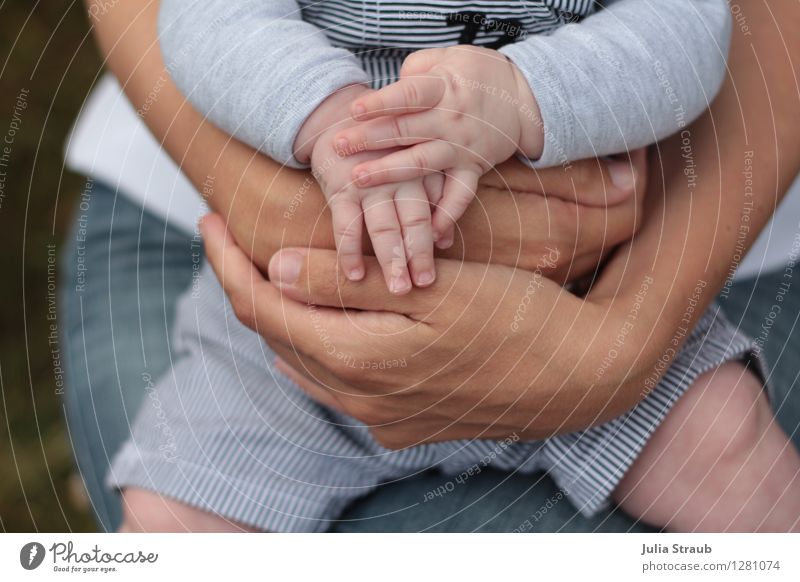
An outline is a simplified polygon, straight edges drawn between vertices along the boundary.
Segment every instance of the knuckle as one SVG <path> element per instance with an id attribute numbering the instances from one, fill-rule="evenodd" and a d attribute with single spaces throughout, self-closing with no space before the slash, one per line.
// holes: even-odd
<path id="1" fill-rule="evenodd" d="M 347 184 L 334 189 L 328 196 L 328 205 L 329 205 L 333 221 L 337 222 L 340 221 L 342 217 L 347 215 L 347 211 L 349 204 L 353 198 L 351 191 Z"/>
<path id="2" fill-rule="evenodd" d="M 312 269 L 309 278 L 312 295 L 319 297 L 324 297 L 328 298 L 337 296 L 340 287 L 337 275 L 327 270 L 323 271 L 316 269 Z"/>
<path id="3" fill-rule="evenodd" d="M 427 226 L 430 224 L 430 215 L 426 215 L 422 213 L 415 212 L 404 217 L 402 221 L 404 227 L 409 228 L 415 228 Z"/>
<path id="4" fill-rule="evenodd" d="M 354 224 L 343 221 L 336 221 L 333 227 L 334 235 L 344 243 L 350 243 L 356 238 L 357 232 L 356 227 Z"/>
<path id="5" fill-rule="evenodd" d="M 370 236 L 380 238 L 390 236 L 399 236 L 400 231 L 398 227 L 389 221 L 377 219 L 379 220 L 370 221 L 368 225 L 368 229 Z"/>
<path id="6" fill-rule="evenodd" d="M 298 285 L 306 285 L 311 298 L 318 297 L 329 297 L 337 291 L 339 286 L 338 275 L 338 266 L 327 261 L 322 262 L 309 256 L 306 259 L 301 269 L 298 281 Z"/>
<path id="7" fill-rule="evenodd" d="M 367 109 L 380 111 L 385 109 L 386 105 L 385 100 L 380 92 L 375 94 L 364 99 Z"/>
<path id="8" fill-rule="evenodd" d="M 407 76 L 411 75 L 420 70 L 424 65 L 430 52 L 430 49 L 422 49 L 410 54 L 403 62 L 400 73 L 401 78 Z"/>
<path id="9" fill-rule="evenodd" d="M 353 152 L 357 152 L 364 148 L 364 147 L 370 140 L 370 135 L 367 131 L 355 128 L 354 128 L 343 134 L 343 136 L 350 142 L 348 143 L 353 144 L 352 149 Z"/>
<path id="10" fill-rule="evenodd" d="M 247 327 L 253 329 L 255 326 L 255 319 L 252 304 L 244 297 L 241 294 L 238 293 L 231 295 L 230 300 L 231 306 L 234 314 L 239 321 Z"/>
<path id="11" fill-rule="evenodd" d="M 406 134 L 407 128 L 407 124 L 403 117 L 398 117 L 394 116 L 390 118 L 391 130 L 393 138 L 399 138 L 408 137 Z"/>
<path id="12" fill-rule="evenodd" d="M 572 166 L 570 173 L 570 178 L 577 188 L 585 188 L 592 184 L 592 176 L 594 168 L 591 166 L 584 160 Z"/>
<path id="13" fill-rule="evenodd" d="M 419 105 L 420 101 L 420 95 L 417 87 L 414 82 L 409 82 L 404 85 L 403 95 L 407 105 L 413 107 Z"/>
<path id="14" fill-rule="evenodd" d="M 453 161 L 458 160 L 459 153 L 468 159 L 473 159 L 475 163 L 479 166 L 481 175 L 492 168 L 490 167 L 485 167 L 486 163 L 484 159 L 478 152 L 481 152 L 482 139 L 480 135 L 469 132 L 463 137 L 461 148 L 457 148 L 451 144 L 450 151 Z"/>
<path id="15" fill-rule="evenodd" d="M 465 113 L 461 108 L 457 108 L 450 112 L 450 119 L 451 123 L 456 124 L 462 124 L 465 120 Z"/>
<path id="16" fill-rule="evenodd" d="M 422 170 L 429 169 L 429 163 L 426 155 L 420 148 L 416 148 L 410 152 L 412 163 L 414 167 Z"/>
<path id="17" fill-rule="evenodd" d="M 446 76 L 447 87 L 452 94 L 457 95 L 461 93 L 463 88 L 462 86 L 463 80 L 460 76 L 451 74 Z"/>
<path id="18" fill-rule="evenodd" d="M 365 212 L 369 210 L 375 210 L 384 211 L 388 204 L 393 204 L 393 194 L 394 190 L 393 185 L 384 185 L 382 186 L 374 187 L 367 190 L 364 195 L 362 201 L 363 208 Z"/>
<path id="19" fill-rule="evenodd" d="M 415 52 L 406 57 L 401 67 L 400 74 L 400 79 L 405 78 L 411 74 L 416 68 L 416 64 L 420 57 L 419 54 L 422 51 L 415 51 Z"/>

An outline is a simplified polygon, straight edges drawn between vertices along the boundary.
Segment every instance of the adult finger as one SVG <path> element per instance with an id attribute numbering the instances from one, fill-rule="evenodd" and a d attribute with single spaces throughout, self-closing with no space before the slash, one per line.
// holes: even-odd
<path id="1" fill-rule="evenodd" d="M 385 115 L 397 115 L 422 111 L 436 106 L 443 97 L 445 90 L 445 80 L 439 75 L 422 75 L 402 79 L 383 88 L 359 98 L 353 103 L 351 111 L 353 119 L 360 121 L 364 121 Z"/>
<path id="2" fill-rule="evenodd" d="M 294 352 L 289 352 L 284 356 L 294 363 L 290 365 L 285 358 L 277 355 L 274 362 L 277 369 L 296 384 L 313 399 L 322 404 L 331 408 L 344 412 L 344 410 L 339 400 L 336 396 L 336 392 L 327 388 L 313 378 L 311 372 L 307 370 L 308 362 L 303 362 Z"/>
<path id="3" fill-rule="evenodd" d="M 231 291 L 238 294 L 248 287 L 255 283 L 260 283 L 264 281 L 263 277 L 252 262 L 236 244 L 221 215 L 214 213 L 210 213 L 201 219 L 199 226 L 203 239 L 207 258 L 226 292 Z"/>
<path id="4" fill-rule="evenodd" d="M 210 214 L 203 218 L 200 226 L 204 241 L 206 256 L 225 292 L 236 316 L 244 325 L 262 335 L 267 335 L 281 342 L 294 345 L 305 353 L 313 354 L 313 347 L 319 343 L 303 304 L 286 300 L 274 285 L 265 279 L 235 242 L 226 227 L 224 220 L 217 214 Z"/>
<path id="5" fill-rule="evenodd" d="M 296 301 L 322 306 L 363 310 L 374 317 L 389 315 L 399 316 L 407 315 L 417 320 L 427 314 L 440 303 L 442 290 L 438 286 L 442 279 L 454 278 L 463 265 L 455 261 L 439 261 L 437 265 L 439 276 L 435 284 L 427 288 L 415 288 L 406 295 L 393 295 L 388 290 L 376 259 L 368 256 L 364 258 L 367 265 L 365 279 L 353 283 L 342 276 L 336 264 L 336 252 L 330 250 L 298 247 L 282 249 L 271 258 L 268 269 L 270 278 L 284 295 Z M 394 313 L 376 313 L 385 311 Z"/>
<path id="6" fill-rule="evenodd" d="M 605 157 L 598 160 L 600 167 L 608 177 L 611 183 L 605 182 L 602 188 L 578 186 L 574 187 L 574 199 L 576 203 L 588 206 L 606 207 L 611 206 L 627 201 L 633 196 L 637 181 L 637 169 L 634 159 L 643 154 L 644 150 L 639 150 L 630 154 Z"/>
<path id="7" fill-rule="evenodd" d="M 515 158 L 497 166 L 482 177 L 480 183 L 486 186 L 514 192 L 533 192 L 573 202 L 586 201 L 592 206 L 610 206 L 630 199 L 632 194 L 644 189 L 646 177 L 646 157 L 642 149 L 630 153 L 630 163 L 626 165 L 625 161 L 605 159 L 589 159 L 572 162 L 568 165 L 535 170 L 528 167 Z M 626 172 L 633 175 L 633 184 L 631 185 Z"/>

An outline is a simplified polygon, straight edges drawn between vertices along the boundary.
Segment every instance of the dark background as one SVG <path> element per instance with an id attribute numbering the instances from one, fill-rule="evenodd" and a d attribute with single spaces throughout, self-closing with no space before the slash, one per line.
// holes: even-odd
<path id="1" fill-rule="evenodd" d="M 9 144 L 7 167 L 0 167 L 6 174 L 0 204 L 0 531 L 93 531 L 94 527 L 83 487 L 73 465 L 71 447 L 65 426 L 53 350 L 64 349 L 57 343 L 49 344 L 50 323 L 56 323 L 62 332 L 60 320 L 47 320 L 53 272 L 48 273 L 48 259 L 60 260 L 61 243 L 83 181 L 63 168 L 62 154 L 64 141 L 75 118 L 101 69 L 83 3 L 22 0 L 0 0 L 0 152 Z M 12 122 L 19 94 L 25 95 L 26 108 L 21 110 L 15 134 Z M 8 136 L 13 143 L 3 143 Z"/>

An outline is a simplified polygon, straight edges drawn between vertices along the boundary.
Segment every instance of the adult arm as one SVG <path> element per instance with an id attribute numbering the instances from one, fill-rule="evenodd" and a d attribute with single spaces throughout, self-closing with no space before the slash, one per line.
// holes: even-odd
<path id="1" fill-rule="evenodd" d="M 800 119 L 800 89 L 795 55 L 800 52 L 800 9 L 794 1 L 751 0 L 737 5 L 747 26 L 736 28 L 730 58 L 730 74 L 711 110 L 686 131 L 654 148 L 653 161 L 664 169 L 650 182 L 642 231 L 612 257 L 585 301 L 532 273 L 505 267 L 439 261 L 437 282 L 429 289 L 416 289 L 396 303 L 394 312 L 374 312 L 383 299 L 378 279 L 357 285 L 339 281 L 333 253 L 323 250 L 285 249 L 273 258 L 270 271 L 275 284 L 262 280 L 225 234 L 224 224 L 212 216 L 204 226 L 209 257 L 241 318 L 266 337 L 295 368 L 316 381 L 303 384 L 316 397 L 370 424 L 377 439 L 392 448 L 453 438 L 497 438 L 513 434 L 532 439 L 583 428 L 622 414 L 645 396 L 646 379 L 659 375 L 682 343 L 681 327 L 692 327 L 723 286 L 736 259 L 746 252 L 800 169 L 800 150 L 796 128 Z M 305 303 L 360 308 L 348 311 L 306 308 Z M 706 291 L 691 305 L 699 282 Z M 752 160 L 753 178 L 742 173 Z M 321 325 L 326 334 L 324 343 L 318 334 Z"/>
<path id="2" fill-rule="evenodd" d="M 738 26 L 734 30 L 728 77 L 710 111 L 683 132 L 660 144 L 651 157 L 654 163 L 646 204 L 645 224 L 634 240 L 621 250 L 609 264 L 592 295 L 596 300 L 613 301 L 617 295 L 631 300 L 642 277 L 651 273 L 656 283 L 648 302 L 664 309 L 650 310 L 646 325 L 652 325 L 654 350 L 646 360 L 648 369 L 670 346 L 698 282 L 708 283 L 692 322 L 714 301 L 783 198 L 800 170 L 800 137 L 796 131 L 800 123 L 800 63 L 795 56 L 800 52 L 800 6 L 792 0 L 750 0 L 736 4 Z M 752 164 L 753 176 L 745 171 Z"/>
<path id="3" fill-rule="evenodd" d="M 543 147 L 535 164 L 538 168 L 562 164 L 566 161 L 617 153 L 649 145 L 682 129 L 702 113 L 717 93 L 725 75 L 725 57 L 730 42 L 731 20 L 727 0 L 616 0 L 578 24 L 565 26 L 550 35 L 537 35 L 499 49 L 519 68 L 535 95 L 544 131 Z"/>
<path id="4" fill-rule="evenodd" d="M 161 54 L 157 34 L 158 1 L 138 0 L 117 3 L 102 11 L 94 9 L 95 0 L 86 0 L 94 32 L 108 69 L 117 77 L 134 107 L 155 136 L 217 213 L 221 213 L 239 246 L 264 271 L 272 254 L 284 245 L 335 249 L 330 217 L 322 193 L 310 173 L 284 168 L 223 132 L 197 112 L 174 85 Z M 545 267 L 545 272 L 561 280 L 593 269 L 600 257 L 616 244 L 631 237 L 640 215 L 636 199 L 610 209 L 586 208 L 556 200 L 548 200 L 533 193 L 560 191 L 560 198 L 577 189 L 614 189 L 607 166 L 593 161 L 575 165 L 570 172 L 549 171 L 536 174 L 511 161 L 500 171 L 486 175 L 478 194 L 479 200 L 461 221 L 460 236 L 445 256 L 533 267 L 552 247 L 560 250 L 558 265 Z"/>

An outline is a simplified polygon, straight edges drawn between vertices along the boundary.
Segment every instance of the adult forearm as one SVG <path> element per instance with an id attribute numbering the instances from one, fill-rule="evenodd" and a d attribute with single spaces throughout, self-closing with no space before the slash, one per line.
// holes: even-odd
<path id="1" fill-rule="evenodd" d="M 314 196 L 316 185 L 306 172 L 285 169 L 229 136 L 204 119 L 185 99 L 174 84 L 163 61 L 157 40 L 157 18 L 159 2 L 152 0 L 140 0 L 119 3 L 104 13 L 90 18 L 101 52 L 105 57 L 107 66 L 118 79 L 129 99 L 151 131 L 214 210 L 229 218 L 230 227 L 242 248 L 253 255 L 254 261 L 263 268 L 275 246 L 274 229 L 260 227 L 280 221 L 287 209 L 287 197 L 269 196 L 273 192 L 295 193 L 310 191 L 303 201 L 306 212 L 324 214 L 324 199 L 320 196 Z M 306 223 L 297 223 L 285 230 L 286 243 L 330 247 L 333 241 L 327 221 L 321 221 L 316 229 Z M 87 0 L 91 15 L 92 0 Z"/>
<path id="2" fill-rule="evenodd" d="M 617 253 L 591 295 L 596 299 L 620 298 L 619 304 L 631 303 L 642 288 L 642 280 L 652 278 L 636 324 L 650 331 L 648 340 L 627 347 L 638 358 L 629 382 L 633 392 L 641 388 L 640 376 L 652 374 L 653 363 L 681 343 L 678 328 L 695 322 L 714 299 L 774 211 L 800 167 L 797 129 L 800 125 L 800 96 L 796 56 L 800 51 L 800 7 L 791 0 L 772 2 L 753 0 L 737 4 L 741 12 L 735 25 L 729 64 L 730 73 L 717 99 L 704 117 L 652 151 L 654 161 L 660 159 L 663 170 L 660 175 L 652 164 L 644 224 L 636 239 Z"/>

